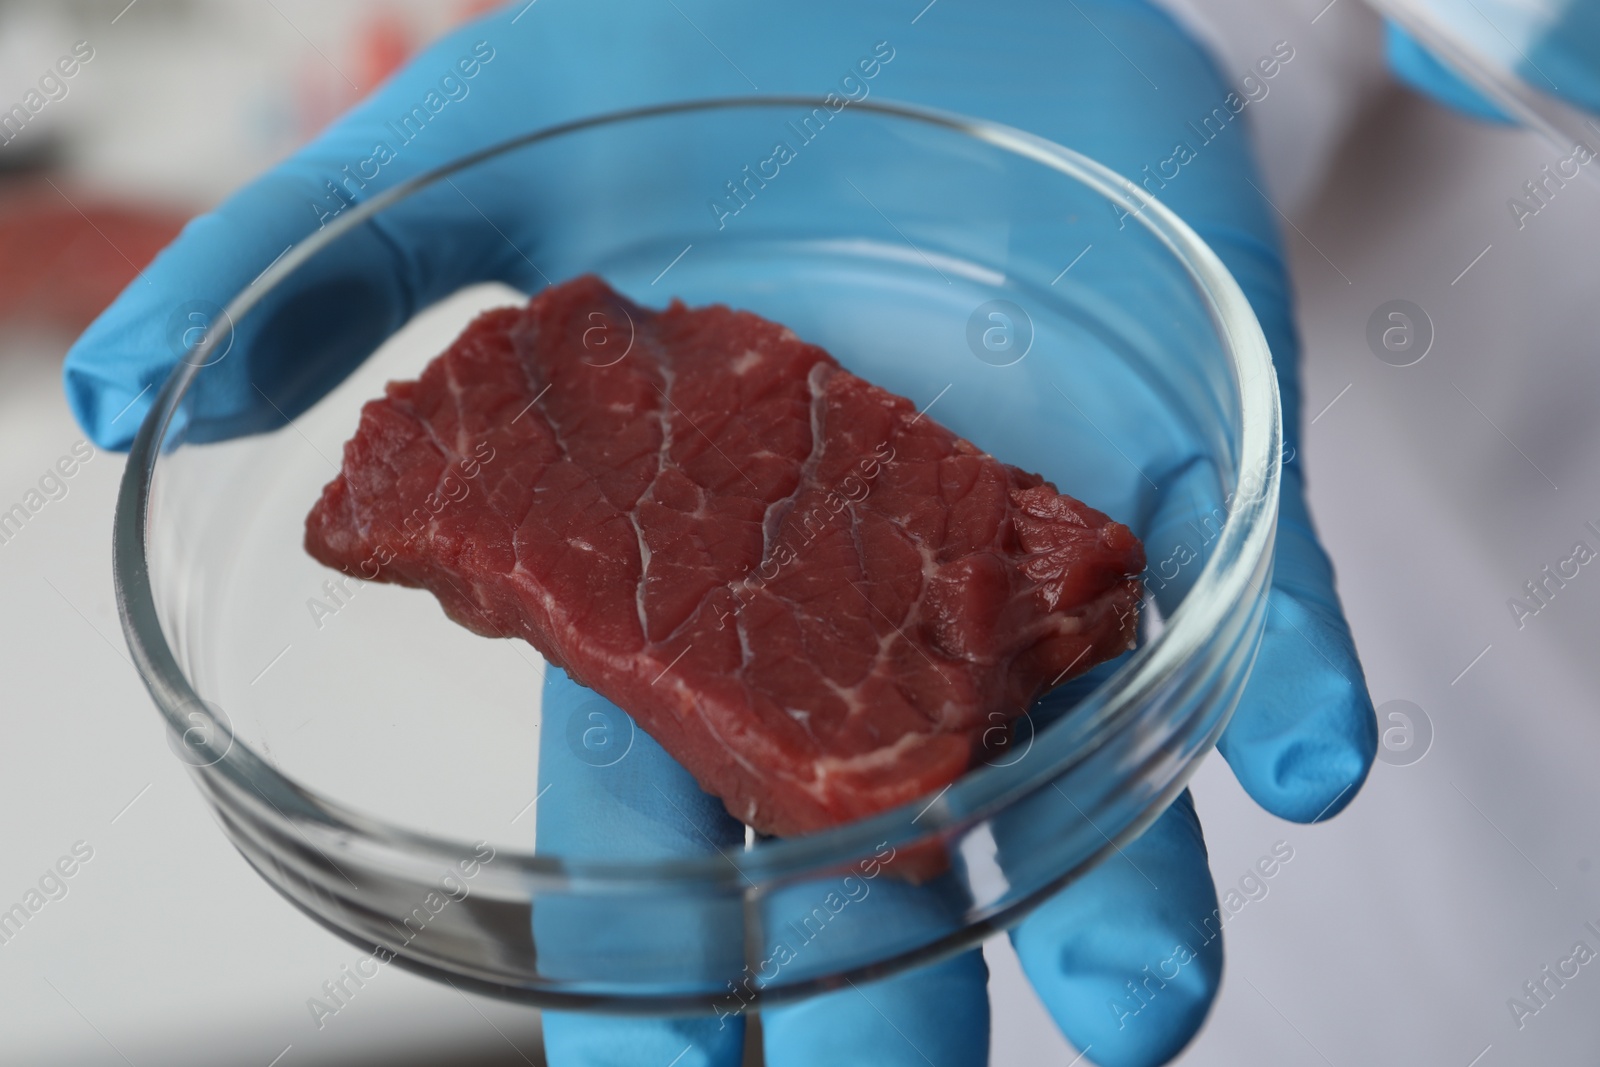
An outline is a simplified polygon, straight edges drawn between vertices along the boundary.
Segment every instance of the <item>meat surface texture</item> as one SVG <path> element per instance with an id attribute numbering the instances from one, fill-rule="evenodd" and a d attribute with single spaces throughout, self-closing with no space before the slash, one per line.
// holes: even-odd
<path id="1" fill-rule="evenodd" d="M 588 275 L 542 291 L 525 307 L 486 312 L 414 381 L 395 382 L 365 407 L 341 468 L 307 518 L 306 547 L 315 558 L 354 576 L 429 589 L 452 619 L 483 635 L 525 638 L 551 662 L 626 710 L 739 819 L 764 832 L 789 836 L 872 814 L 941 789 L 972 767 L 1044 690 L 1133 646 L 1144 552 L 1129 528 L 984 453 L 902 399 L 861 379 L 781 325 L 727 307 L 641 309 Z"/>

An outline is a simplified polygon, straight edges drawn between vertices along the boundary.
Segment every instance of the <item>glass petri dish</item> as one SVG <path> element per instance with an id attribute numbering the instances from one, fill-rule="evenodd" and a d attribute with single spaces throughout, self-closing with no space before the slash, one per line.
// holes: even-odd
<path id="1" fill-rule="evenodd" d="M 113 531 L 117 596 L 132 655 L 196 784 L 239 851 L 289 902 L 379 960 L 536 1005 L 618 1012 L 730 1011 L 792 999 L 941 957 L 1013 922 L 1142 830 L 1173 799 L 1223 729 L 1246 682 L 1263 631 L 1276 516 L 1281 438 L 1276 382 L 1264 337 L 1236 283 L 1195 233 L 1136 186 L 1071 150 L 1006 126 L 875 100 L 835 111 L 818 98 L 764 97 L 696 101 L 619 112 L 540 130 L 471 155 L 352 206 L 269 265 L 171 374 L 131 448 Z M 829 349 L 848 368 L 914 400 L 981 447 L 1146 532 L 1178 481 L 1208 535 L 1179 582 L 1161 566 L 1138 649 L 1053 693 L 1014 726 L 1008 747 L 936 796 L 822 833 L 662 857 L 619 849 L 566 854 L 538 845 L 540 820 L 616 818 L 614 811 L 574 806 L 539 781 L 539 746 L 564 746 L 593 769 L 594 796 L 666 836 L 706 836 L 693 812 L 650 795 L 636 755 L 652 742 L 612 712 L 552 730 L 539 709 L 543 661 L 529 646 L 471 636 L 419 591 L 336 581 L 301 550 L 301 525 L 366 401 L 385 379 L 413 376 L 483 306 L 592 270 L 641 304 L 720 302 L 762 313 Z M 415 286 L 413 303 L 378 327 L 328 327 L 328 310 L 375 304 L 373 257 L 392 267 L 391 226 L 446 234 L 406 266 L 406 276 L 494 280 L 500 289 Z M 314 405 L 283 411 L 254 378 L 254 355 L 291 344 L 300 366 L 359 369 Z M 207 404 L 253 390 L 264 422 L 216 424 Z M 774 139 L 799 143 L 792 159 L 770 163 Z"/>

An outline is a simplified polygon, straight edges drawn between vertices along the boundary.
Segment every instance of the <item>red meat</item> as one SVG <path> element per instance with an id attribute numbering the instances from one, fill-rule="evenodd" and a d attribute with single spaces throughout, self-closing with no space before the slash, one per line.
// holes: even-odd
<path id="1" fill-rule="evenodd" d="M 486 312 L 414 381 L 394 383 L 365 407 L 341 468 L 307 519 L 306 547 L 315 558 L 354 575 L 429 589 L 452 619 L 483 635 L 523 638 L 576 679 L 624 708 L 738 818 L 766 833 L 797 834 L 878 812 L 942 788 L 967 770 L 1006 724 L 1053 684 L 1126 650 L 1133 644 L 1144 550 L 1128 528 L 987 454 L 775 323 L 725 307 L 640 309 L 590 275 L 541 292 L 527 306 Z"/>

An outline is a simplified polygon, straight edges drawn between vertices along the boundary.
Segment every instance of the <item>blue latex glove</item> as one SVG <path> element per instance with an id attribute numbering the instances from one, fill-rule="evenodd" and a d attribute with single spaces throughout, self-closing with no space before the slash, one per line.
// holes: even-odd
<path id="1" fill-rule="evenodd" d="M 1517 49 L 1517 57 L 1507 63 L 1509 73 L 1539 92 L 1550 95 L 1594 114 L 1600 114 L 1600 4 L 1592 0 L 1566 0 L 1561 6 L 1551 5 L 1549 9 L 1557 12 L 1535 41 L 1518 49 L 1505 37 L 1507 46 Z M 1503 124 L 1516 122 L 1500 105 L 1426 49 L 1416 39 L 1392 22 L 1385 22 L 1385 54 L 1396 77 L 1413 88 L 1472 117 Z M 1491 4 L 1487 12 L 1471 4 L 1470 11 L 1452 6 L 1442 7 L 1434 16 L 1448 23 L 1449 18 L 1484 19 L 1494 26 L 1497 12 Z"/>
<path id="2" fill-rule="evenodd" d="M 1402 29 L 1391 22 L 1385 22 L 1385 54 L 1391 69 L 1400 80 L 1412 88 L 1472 117 L 1499 124 L 1513 124 L 1514 120 L 1476 88 L 1465 81 Z"/>
<path id="3" fill-rule="evenodd" d="M 174 361 L 173 323 L 193 301 L 223 304 L 290 244 L 306 236 L 333 205 L 324 184 L 395 136 L 388 126 L 475 57 L 468 88 L 357 192 L 363 197 L 465 152 L 541 125 L 642 103 L 749 92 L 821 93 L 878 41 L 889 41 L 896 56 L 874 85 L 875 94 L 1008 122 L 1076 148 L 1136 180 L 1190 134 L 1186 123 L 1235 89 L 1169 17 L 1137 0 L 991 5 L 892 3 L 817 2 L 794 6 L 697 0 L 621 5 L 544 0 L 519 11 L 520 3 L 443 39 L 295 156 L 192 224 L 83 336 L 68 355 L 65 386 L 76 416 L 99 445 L 124 448 Z M 525 187 L 475 191 L 475 206 L 439 200 L 362 229 L 306 269 L 318 281 L 252 315 L 228 358 L 201 377 L 187 410 L 191 439 L 221 437 L 279 425 L 315 401 L 414 312 L 469 282 L 498 278 L 531 289 L 543 283 L 511 246 L 537 246 L 536 197 Z M 1195 936 L 1217 907 L 1199 827 L 1186 794 L 1138 840 L 1036 911 L 1011 934 L 1031 982 L 1067 1036 L 1101 1065 L 1156 1064 L 1173 1057 L 1201 1025 L 1221 979 L 1221 942 Z M 1377 733 L 1361 670 L 1306 508 L 1299 461 L 1285 466 L 1268 629 L 1252 681 L 1219 747 L 1247 791 L 1272 813 L 1301 822 L 1332 815 L 1351 799 L 1370 766 Z M 982 955 L 973 950 L 936 966 L 763 1014 L 768 1063 L 981 1064 L 987 1055 L 988 1013 Z M 740 828 L 644 735 L 609 779 L 550 744 L 541 751 L 541 780 L 558 784 L 538 811 L 540 845 L 572 856 L 625 845 L 645 854 L 704 852 L 736 842 Z M 1275 354 L 1291 449 L 1299 432 L 1298 348 L 1272 210 L 1263 202 L 1241 123 L 1202 150 L 1160 194 L 1221 256 L 1249 297 Z M 546 1042 L 555 1067 L 596 1064 L 737 1064 L 742 1020 L 605 1020 L 546 1012 Z M 1180 534 L 1201 496 L 1184 490 L 1185 455 L 1166 456 L 1157 478 L 1167 491 L 1139 523 L 1153 559 Z M 1136 1014 L 1126 986 L 1184 942 L 1197 956 Z M 563 738 L 563 721 L 597 697 L 557 677 L 546 685 L 544 737 Z M 913 921 L 918 908 L 940 908 L 939 894 L 885 890 L 858 921 Z M 1197 568 L 1189 568 L 1159 594 L 1170 610 Z M 509 236 L 488 225 L 478 211 L 516 226 Z"/>

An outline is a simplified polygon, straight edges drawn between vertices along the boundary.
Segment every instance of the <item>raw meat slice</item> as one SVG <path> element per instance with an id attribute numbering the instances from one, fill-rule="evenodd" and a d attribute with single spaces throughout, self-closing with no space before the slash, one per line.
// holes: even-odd
<path id="1" fill-rule="evenodd" d="M 365 407 L 341 469 L 307 518 L 306 547 L 317 559 L 354 575 L 428 589 L 454 620 L 484 635 L 519 637 L 628 712 L 738 818 L 766 833 L 795 835 L 871 814 L 942 788 L 966 771 L 1043 690 L 1133 645 L 1144 550 L 1127 527 L 990 456 L 775 323 L 725 307 L 642 309 L 590 275 L 541 292 L 527 306 L 484 313 L 415 381 L 397 382 Z"/>

